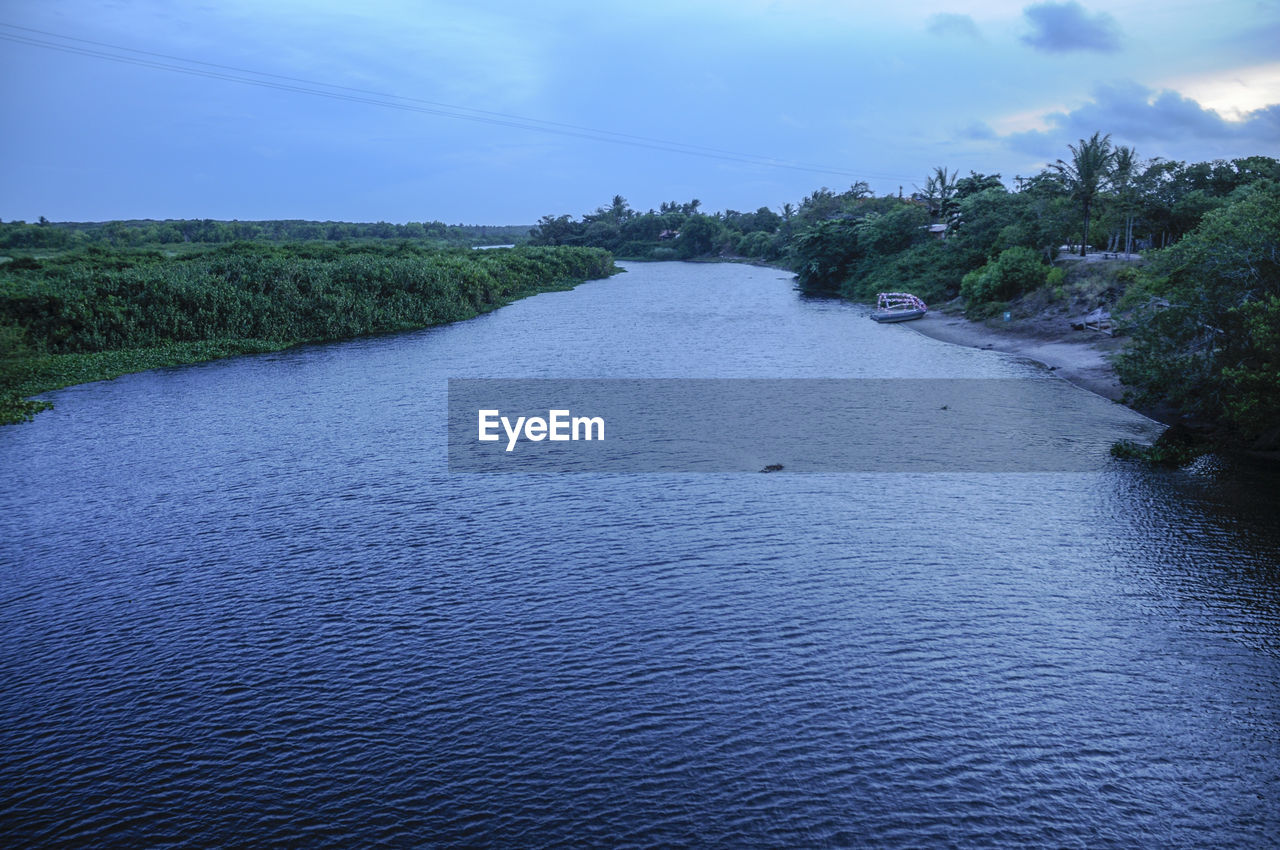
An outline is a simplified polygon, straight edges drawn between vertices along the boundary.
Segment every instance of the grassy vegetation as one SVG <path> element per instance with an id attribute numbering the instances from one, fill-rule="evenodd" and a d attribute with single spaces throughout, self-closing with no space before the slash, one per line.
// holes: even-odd
<path id="1" fill-rule="evenodd" d="M 308 241 L 358 241 L 409 240 L 438 247 L 464 247 L 499 244 L 519 244 L 528 240 L 529 225 L 494 226 L 478 225 L 447 225 L 442 222 L 409 222 L 404 224 L 290 220 L 244 221 L 222 221 L 207 219 L 166 220 L 136 220 L 97 222 L 50 222 L 42 218 L 36 224 L 19 221 L 0 223 L 0 252 L 63 251 L 95 245 L 113 248 L 158 246 L 176 250 L 191 244 L 199 247 L 241 241 L 282 243 Z"/>
<path id="2" fill-rule="evenodd" d="M 598 249 L 528 247 L 498 251 L 442 250 L 406 242 L 401 244 L 241 243 L 173 255 L 155 250 L 114 250 L 96 246 L 43 259 L 23 255 L 0 266 L 0 423 L 24 422 L 48 404 L 26 398 L 41 392 L 136 371 L 241 354 L 276 350 L 300 343 L 412 329 L 469 318 L 530 294 L 571 287 L 586 279 L 604 277 L 616 271 L 609 253 Z"/>

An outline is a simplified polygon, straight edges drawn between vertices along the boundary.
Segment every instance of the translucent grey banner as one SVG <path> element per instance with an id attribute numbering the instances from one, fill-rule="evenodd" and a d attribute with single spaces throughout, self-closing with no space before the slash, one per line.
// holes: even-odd
<path id="1" fill-rule="evenodd" d="M 1128 409 L 1048 376 L 1039 379 L 450 379 L 448 409 L 448 470 L 459 473 L 918 472 L 1047 472 L 1096 470 L 1109 462 L 1109 446 L 1118 439 L 1153 440 L 1160 426 Z"/>

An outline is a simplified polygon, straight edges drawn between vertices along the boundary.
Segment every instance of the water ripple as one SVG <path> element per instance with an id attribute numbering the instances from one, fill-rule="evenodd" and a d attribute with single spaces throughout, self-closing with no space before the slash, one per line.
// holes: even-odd
<path id="1" fill-rule="evenodd" d="M 1157 473 L 1115 463 L 1092 473 L 1043 475 L 449 476 L 442 471 L 443 378 L 452 375 L 524 375 L 1012 377 L 1028 365 L 867 323 L 853 305 L 798 299 L 772 270 L 658 264 L 446 328 L 138 375 L 67 391 L 32 425 L 0 432 L 0 464 L 10 484 L 0 495 L 0 839 L 9 847 L 253 845 L 353 846 L 1274 846 L 1280 842 L 1280 523 L 1271 483 L 1248 469 Z"/>

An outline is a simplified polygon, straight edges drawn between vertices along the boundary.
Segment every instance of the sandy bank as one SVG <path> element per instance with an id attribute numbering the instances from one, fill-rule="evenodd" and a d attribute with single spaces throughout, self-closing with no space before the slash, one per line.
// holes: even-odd
<path id="1" fill-rule="evenodd" d="M 1010 353 L 1040 362 L 1070 382 L 1112 400 L 1121 401 L 1125 391 L 1110 362 L 1109 355 L 1121 347 L 1120 341 L 1096 332 L 1065 329 L 1061 333 L 1001 327 L 931 311 L 923 318 L 905 325 L 931 338 L 955 344 Z"/>

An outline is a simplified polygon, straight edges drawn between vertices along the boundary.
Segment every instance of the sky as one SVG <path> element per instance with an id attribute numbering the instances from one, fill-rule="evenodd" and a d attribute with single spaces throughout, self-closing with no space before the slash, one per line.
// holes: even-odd
<path id="1" fill-rule="evenodd" d="M 640 211 L 697 198 L 705 210 L 781 208 L 824 186 L 840 192 L 863 180 L 878 194 L 914 191 L 934 168 L 1001 174 L 1008 184 L 1070 154 L 1066 146 L 1101 130 L 1140 155 L 1193 162 L 1258 154 L 1280 157 L 1280 3 L 1274 0 L 1054 2 L 852 2 L 848 0 L 550 0 L 509 2 L 420 0 L 208 0 L 4 0 L 0 13 L 0 219 L 67 221 L 186 218 L 531 224 L 544 215 L 589 213 L 619 193 Z"/>

